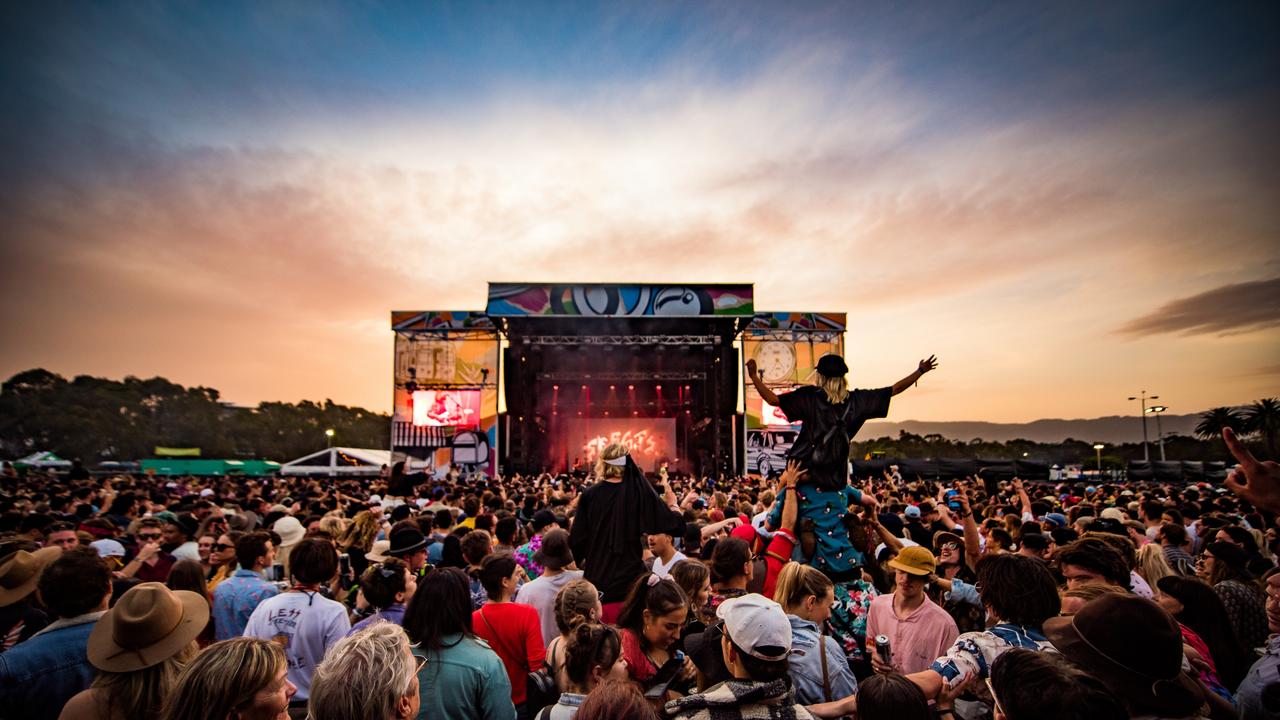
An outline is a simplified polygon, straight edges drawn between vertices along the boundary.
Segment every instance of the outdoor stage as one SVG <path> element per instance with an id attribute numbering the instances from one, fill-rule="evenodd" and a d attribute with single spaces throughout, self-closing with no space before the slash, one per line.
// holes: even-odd
<path id="1" fill-rule="evenodd" d="M 655 286 L 631 285 L 536 285 L 490 284 L 486 312 L 428 311 L 392 313 L 392 328 L 396 335 L 392 459 L 409 461 L 410 467 L 440 472 L 450 464 L 485 467 L 489 472 L 564 472 L 591 467 L 599 450 L 611 442 L 624 442 L 645 471 L 667 462 L 674 470 L 701 474 L 776 471 L 796 429 L 762 401 L 740 372 L 746 357 L 756 358 L 768 383 L 782 393 L 806 381 L 819 357 L 829 352 L 843 354 L 844 315 L 832 313 L 756 313 L 751 285 Z"/>

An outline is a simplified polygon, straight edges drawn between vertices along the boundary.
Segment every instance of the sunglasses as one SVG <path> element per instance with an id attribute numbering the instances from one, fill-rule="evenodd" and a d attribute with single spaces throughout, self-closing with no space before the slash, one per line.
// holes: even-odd
<path id="1" fill-rule="evenodd" d="M 148 533 L 137 535 L 138 539 L 144 541 L 158 540 L 163 536 L 159 533 Z"/>
<path id="2" fill-rule="evenodd" d="M 956 550 L 960 547 L 957 543 L 953 542 L 946 542 L 936 547 L 936 550 L 940 551 L 945 550 Z"/>
<path id="3" fill-rule="evenodd" d="M 235 546 L 228 544 L 217 543 L 211 544 L 211 550 L 215 552 L 222 552 Z"/>

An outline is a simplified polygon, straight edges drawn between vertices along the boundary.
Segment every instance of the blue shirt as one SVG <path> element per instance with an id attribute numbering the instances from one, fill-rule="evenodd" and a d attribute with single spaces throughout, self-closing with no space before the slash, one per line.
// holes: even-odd
<path id="1" fill-rule="evenodd" d="M 215 588 L 212 610 L 215 626 L 215 640 L 220 641 L 242 636 L 251 615 L 261 602 L 278 594 L 279 590 L 276 585 L 264 579 L 260 573 L 251 570 L 239 569 Z"/>
<path id="2" fill-rule="evenodd" d="M 73 618 L 55 621 L 44 630 L 0 655 L 0 716 L 29 720 L 56 720 L 69 699 L 89 687 L 98 672 L 87 659 L 87 643 L 89 635 L 103 612 L 95 612 Z"/>
<path id="3" fill-rule="evenodd" d="M 405 606 L 398 603 L 378 611 L 372 615 L 358 622 L 352 626 L 347 634 L 350 635 L 376 622 L 385 621 L 398 625 L 403 625 L 403 619 L 405 612 Z"/>
<path id="4" fill-rule="evenodd" d="M 811 484 L 804 484 L 795 488 L 800 502 L 797 515 L 797 535 L 799 535 L 799 520 L 808 519 L 813 521 L 817 540 L 815 556 L 808 562 L 824 571 L 836 573 L 846 572 L 864 563 L 863 554 L 852 546 L 842 518 L 848 513 L 848 506 L 862 503 L 862 493 L 857 489 L 847 485 L 839 490 L 822 490 Z M 781 527 L 782 506 L 787 492 L 785 487 L 778 497 L 766 520 L 771 528 Z M 792 558 L 803 561 L 801 546 L 798 542 Z"/>
<path id="5" fill-rule="evenodd" d="M 1250 669 L 1238 688 L 1235 698 L 1241 720 L 1259 720 L 1277 717 L 1280 713 L 1280 636 L 1272 636 L 1266 646 L 1264 654 Z"/>
<path id="6" fill-rule="evenodd" d="M 845 655 L 838 642 L 833 637 L 823 637 L 816 623 L 788 614 L 788 619 L 792 629 L 792 653 L 789 657 L 789 671 L 795 693 L 796 702 L 805 705 L 826 702 L 846 697 L 857 692 L 857 682 L 850 669 Z M 824 691 L 822 654 L 825 650 L 827 658 L 827 685 L 830 691 L 829 698 Z"/>
<path id="7" fill-rule="evenodd" d="M 516 712 L 511 700 L 511 683 L 503 662 L 485 641 L 470 635 L 463 637 L 456 634 L 442 638 L 443 647 L 439 652 L 415 648 L 413 652 L 415 656 L 429 658 L 419 673 L 420 709 L 417 720 L 515 720 Z"/>

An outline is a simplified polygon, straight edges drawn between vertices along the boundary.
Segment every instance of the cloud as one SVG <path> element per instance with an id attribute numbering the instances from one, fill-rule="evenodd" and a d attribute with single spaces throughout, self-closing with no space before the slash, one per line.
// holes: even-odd
<path id="1" fill-rule="evenodd" d="M 1173 300 L 1150 313 L 1130 321 L 1118 329 L 1119 334 L 1136 337 L 1168 333 L 1179 333 L 1185 335 L 1242 333 L 1280 326 L 1280 277 L 1270 279 L 1226 285 L 1194 295 Z"/>

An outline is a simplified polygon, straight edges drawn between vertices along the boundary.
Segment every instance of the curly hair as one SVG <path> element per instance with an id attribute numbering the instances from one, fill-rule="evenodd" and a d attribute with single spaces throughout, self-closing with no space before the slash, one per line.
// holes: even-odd
<path id="1" fill-rule="evenodd" d="M 1044 562 L 1035 558 L 1010 554 L 987 555 L 978 562 L 976 569 L 982 603 L 988 607 L 1003 621 L 1038 628 L 1049 618 L 1058 615 L 1061 609 L 1061 603 L 1054 577 Z"/>

